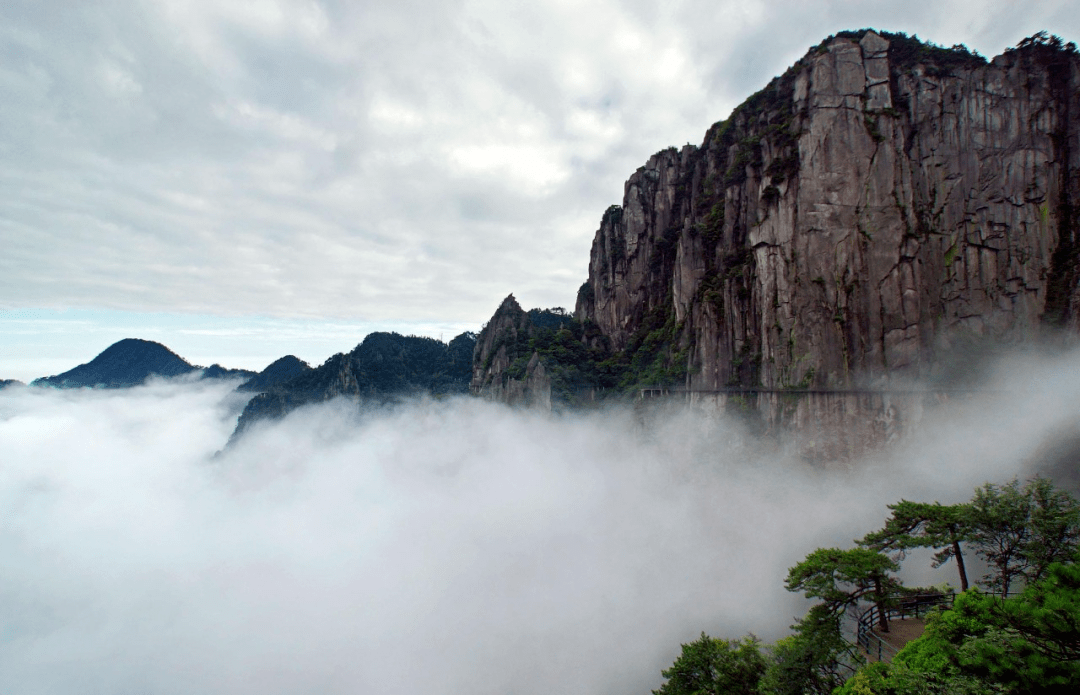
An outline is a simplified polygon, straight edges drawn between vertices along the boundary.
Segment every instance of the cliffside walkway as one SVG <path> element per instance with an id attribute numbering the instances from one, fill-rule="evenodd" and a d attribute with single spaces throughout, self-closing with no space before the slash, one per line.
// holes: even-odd
<path id="1" fill-rule="evenodd" d="M 941 606 L 951 607 L 954 598 L 952 594 L 923 594 L 903 598 L 898 605 L 885 610 L 885 615 L 889 623 L 890 630 L 887 634 L 874 627 L 880 623 L 880 616 L 877 608 L 873 606 L 860 614 L 857 620 L 856 644 L 870 661 L 890 661 L 906 643 L 920 636 L 925 628 L 925 616 L 931 611 Z"/>
<path id="2" fill-rule="evenodd" d="M 750 387 L 735 387 L 719 389 L 690 389 L 650 386 L 639 389 L 638 400 L 698 395 L 755 395 L 759 394 L 808 395 L 900 395 L 904 396 L 921 395 L 945 396 L 956 395 L 968 395 L 1000 393 L 992 390 L 976 389 L 872 389 L 867 388 L 845 389 L 809 389 Z"/>

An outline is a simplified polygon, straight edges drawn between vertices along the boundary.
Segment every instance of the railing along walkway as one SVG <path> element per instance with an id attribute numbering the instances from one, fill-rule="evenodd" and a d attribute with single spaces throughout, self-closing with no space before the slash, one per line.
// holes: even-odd
<path id="1" fill-rule="evenodd" d="M 889 643 L 873 630 L 880 621 L 880 615 L 876 606 L 872 606 L 858 616 L 856 641 L 858 646 L 864 650 L 869 657 L 888 662 L 898 653 L 899 648 Z M 912 618 L 922 618 L 932 610 L 940 606 L 951 607 L 954 596 L 950 594 L 924 594 L 901 598 L 898 604 L 885 610 L 885 616 L 888 621 Z"/>
<path id="2" fill-rule="evenodd" d="M 898 396 L 927 395 L 949 396 L 954 395 L 980 395 L 1002 393 L 995 390 L 955 388 L 915 388 L 911 389 L 893 388 L 802 388 L 782 387 L 778 388 L 766 387 L 735 387 L 712 389 L 695 389 L 655 386 L 647 386 L 638 388 L 638 399 L 643 400 L 652 398 L 697 395 L 747 395 L 770 394 L 793 395 L 894 395 Z"/>

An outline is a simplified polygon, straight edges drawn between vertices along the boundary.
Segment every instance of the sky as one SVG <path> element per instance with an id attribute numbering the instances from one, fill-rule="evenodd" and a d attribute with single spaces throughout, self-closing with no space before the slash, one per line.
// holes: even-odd
<path id="1" fill-rule="evenodd" d="M 962 43 L 989 57 L 1044 28 L 1069 40 L 1080 40 L 1080 16 L 1071 0 L 909 3 L 849 0 L 833 2 L 757 1 L 616 2 L 442 0 L 377 2 L 261 0 L 239 3 L 203 0 L 69 2 L 8 0 L 0 12 L 0 378 L 30 379 L 67 370 L 127 336 L 161 341 L 193 363 L 259 369 L 288 352 L 315 364 L 352 347 L 373 329 L 445 338 L 480 327 L 510 292 L 525 306 L 571 306 L 586 274 L 591 241 L 605 207 L 621 202 L 624 180 L 656 150 L 701 141 L 707 128 L 831 33 L 868 26 L 911 34 L 944 45 Z"/>
<path id="2" fill-rule="evenodd" d="M 297 409 L 281 420 L 258 424 L 219 456 L 246 398 L 231 391 L 236 383 L 153 380 L 142 387 L 112 390 L 0 389 L 0 692 L 39 695 L 82 693 L 285 695 L 298 693 L 406 695 L 645 695 L 661 685 L 661 673 L 700 632 L 731 640 L 752 633 L 769 643 L 783 637 L 809 604 L 782 586 L 788 569 L 818 547 L 852 548 L 853 540 L 884 525 L 889 505 L 902 499 L 949 504 L 969 500 L 976 486 L 1027 477 L 1063 433 L 1075 439 L 1080 402 L 1080 354 L 1004 364 L 982 393 L 909 410 L 917 433 L 865 459 L 810 465 L 773 438 L 750 439 L 736 420 L 687 408 L 643 414 L 627 409 L 559 417 L 473 399 L 421 400 L 363 414 L 343 400 Z M 929 552 L 902 560 L 908 586 L 958 584 L 955 564 L 931 572 Z M 966 560 L 973 579 L 983 573 L 968 547 Z"/>

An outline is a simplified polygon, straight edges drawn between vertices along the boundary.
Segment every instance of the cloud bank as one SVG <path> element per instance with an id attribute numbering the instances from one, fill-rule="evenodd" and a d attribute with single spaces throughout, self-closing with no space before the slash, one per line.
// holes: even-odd
<path id="1" fill-rule="evenodd" d="M 682 408 L 642 421 L 632 410 L 550 418 L 474 400 L 422 401 L 363 415 L 341 402 L 306 408 L 256 429 L 236 447 L 217 457 L 242 404 L 226 385 L 159 383 L 124 391 L 0 391 L 0 557 L 0 691 L 21 693 L 124 692 L 157 693 L 644 693 L 658 686 L 661 672 L 700 631 L 731 638 L 752 631 L 767 640 L 779 638 L 805 605 L 781 586 L 787 569 L 817 546 L 842 545 L 883 523 L 888 503 L 906 498 L 950 502 L 968 499 L 974 486 L 1023 474 L 1049 440 L 1074 429 L 1080 398 L 1080 365 L 1074 356 L 1004 368 L 990 393 L 941 406 L 927 415 L 919 435 L 885 456 L 819 469 L 743 437 L 736 424 Z"/>

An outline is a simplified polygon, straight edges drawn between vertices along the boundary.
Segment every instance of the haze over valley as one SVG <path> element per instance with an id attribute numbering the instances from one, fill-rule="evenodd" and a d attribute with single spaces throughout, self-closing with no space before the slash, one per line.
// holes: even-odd
<path id="1" fill-rule="evenodd" d="M 782 588 L 784 572 L 814 547 L 849 544 L 854 533 L 879 526 L 889 504 L 903 498 L 959 502 L 985 481 L 1028 475 L 1063 432 L 1074 432 L 1080 405 L 1080 365 L 1077 355 L 1007 362 L 987 384 L 988 394 L 941 406 L 923 424 L 919 436 L 875 457 L 821 469 L 741 434 L 741 422 L 683 409 L 656 415 L 645 426 L 632 409 L 553 416 L 468 398 L 416 400 L 360 414 L 345 400 L 297 409 L 281 420 L 261 423 L 220 457 L 244 400 L 231 381 L 168 382 L 117 390 L 8 389 L 0 392 L 0 503 L 3 507 L 0 688 L 8 692 L 285 693 L 314 688 L 322 692 L 439 693 L 635 693 L 659 686 L 659 672 L 700 632 L 734 637 L 751 631 L 768 640 L 779 639 L 807 604 Z M 956 583 L 952 570 L 918 580 Z"/>

